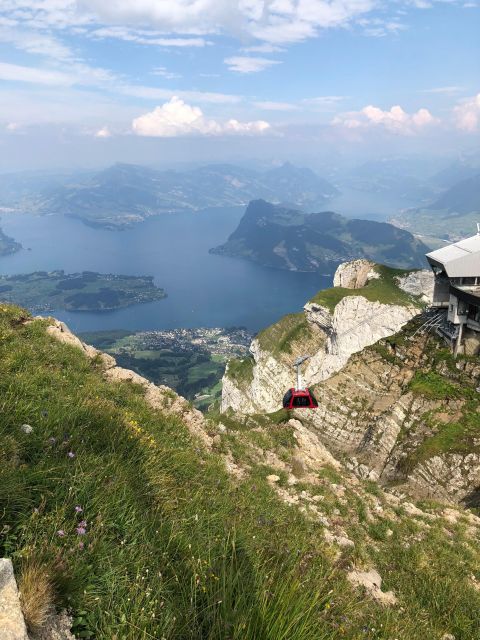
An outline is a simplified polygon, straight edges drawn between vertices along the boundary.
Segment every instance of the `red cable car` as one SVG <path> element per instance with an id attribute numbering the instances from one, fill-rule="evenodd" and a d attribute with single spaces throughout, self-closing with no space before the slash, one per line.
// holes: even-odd
<path id="1" fill-rule="evenodd" d="M 299 358 L 295 361 L 294 366 L 296 368 L 297 386 L 288 390 L 284 396 L 283 401 L 283 408 L 289 410 L 299 408 L 308 408 L 313 409 L 318 407 L 318 402 L 312 391 L 306 387 L 304 388 L 301 381 L 300 368 L 301 364 L 311 356 L 304 356 Z"/>
<path id="2" fill-rule="evenodd" d="M 288 390 L 283 399 L 283 409 L 308 408 L 314 409 L 318 407 L 318 402 L 313 393 L 308 388 L 301 390 L 292 388 Z"/>

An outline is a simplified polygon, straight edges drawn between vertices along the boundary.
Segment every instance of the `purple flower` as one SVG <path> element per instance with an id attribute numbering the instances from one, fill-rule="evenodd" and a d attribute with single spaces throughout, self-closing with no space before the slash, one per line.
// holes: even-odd
<path id="1" fill-rule="evenodd" d="M 78 535 L 85 535 L 86 533 L 86 528 L 80 526 L 75 529 L 77 530 L 75 530 Z"/>
<path id="2" fill-rule="evenodd" d="M 76 507 L 75 505 L 75 512 L 78 513 L 82 513 L 83 511 L 82 507 L 77 505 Z"/>
<path id="3" fill-rule="evenodd" d="M 79 542 L 78 547 L 81 550 L 83 550 L 85 545 L 84 544 L 83 542 Z"/>
<path id="4" fill-rule="evenodd" d="M 84 520 L 83 520 L 79 523 L 79 527 L 86 528 L 87 526 L 87 522 Z"/>
<path id="5" fill-rule="evenodd" d="M 65 535 L 65 531 L 63 530 L 59 530 L 58 529 L 57 534 L 60 537 L 64 537 Z"/>
<path id="6" fill-rule="evenodd" d="M 75 453 L 71 451 L 69 451 L 68 454 L 67 454 L 70 459 L 76 458 L 75 457 Z"/>

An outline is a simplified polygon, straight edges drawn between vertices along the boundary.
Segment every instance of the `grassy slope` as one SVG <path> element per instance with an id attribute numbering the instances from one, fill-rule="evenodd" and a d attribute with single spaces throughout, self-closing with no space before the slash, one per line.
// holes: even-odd
<path id="1" fill-rule="evenodd" d="M 345 296 L 362 296 L 372 302 L 380 302 L 386 304 L 393 304 L 405 306 L 420 306 L 419 300 L 399 289 L 395 281 L 395 277 L 402 276 L 408 274 L 409 270 L 396 269 L 378 264 L 375 268 L 380 274 L 380 278 L 370 280 L 365 286 L 360 289 L 348 289 L 340 287 L 335 287 L 318 292 L 312 299 L 311 302 L 327 307 L 332 313 L 337 305 Z"/>
<path id="2" fill-rule="evenodd" d="M 106 384 L 96 363 L 88 362 L 77 349 L 55 342 L 45 333 L 45 322 L 21 323 L 23 312 L 13 307 L 0 307 L 0 456 L 0 555 L 12 556 L 19 576 L 33 562 L 41 562 L 54 581 L 59 605 L 69 607 L 75 617 L 75 630 L 80 637 L 131 639 L 168 638 L 284 640 L 438 638 L 447 630 L 460 640 L 480 637 L 477 614 L 480 598 L 467 583 L 478 556 L 464 545 L 455 552 L 440 526 L 426 532 L 426 537 L 410 549 L 398 544 L 409 522 L 393 523 L 394 536 L 385 547 L 376 543 L 370 551 L 377 559 L 388 588 L 395 588 L 403 608 L 384 609 L 351 592 L 344 579 L 345 563 L 360 562 L 372 539 L 359 534 L 358 550 L 335 561 L 323 542 L 319 523 L 305 519 L 297 509 L 280 503 L 265 480 L 265 468 L 255 464 L 244 480 L 234 483 L 227 477 L 219 454 L 205 454 L 191 438 L 183 423 L 147 408 L 140 389 L 128 383 Z M 291 444 L 287 427 L 262 417 L 265 446 L 278 446 L 285 454 Z M 75 530 L 81 519 L 87 520 L 86 535 L 78 535 Z M 26 435 L 19 427 L 28 422 L 34 431 Z M 353 498 L 350 507 L 365 512 Z M 389 522 L 377 528 L 379 538 Z"/>

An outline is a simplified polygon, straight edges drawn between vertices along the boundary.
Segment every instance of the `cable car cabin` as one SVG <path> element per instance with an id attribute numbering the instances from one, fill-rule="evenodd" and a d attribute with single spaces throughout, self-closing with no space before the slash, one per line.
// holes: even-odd
<path id="1" fill-rule="evenodd" d="M 289 409 L 306 408 L 318 408 L 318 402 L 313 393 L 308 388 L 304 389 L 296 389 L 292 388 L 288 390 L 283 399 L 283 408 L 289 410 Z"/>

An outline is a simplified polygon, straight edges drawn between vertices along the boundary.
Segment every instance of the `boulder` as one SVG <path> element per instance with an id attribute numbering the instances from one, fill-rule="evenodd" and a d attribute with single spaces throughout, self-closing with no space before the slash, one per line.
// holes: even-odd
<path id="1" fill-rule="evenodd" d="M 10 559 L 2 558 L 0 561 L 0 636 L 1 640 L 28 640 L 27 631 L 20 604 L 19 595 L 13 569 L 12 563 Z"/>

